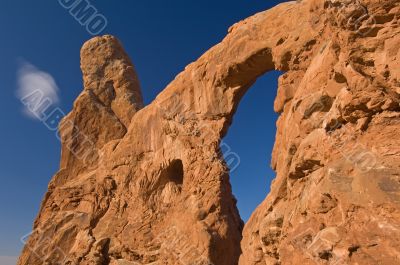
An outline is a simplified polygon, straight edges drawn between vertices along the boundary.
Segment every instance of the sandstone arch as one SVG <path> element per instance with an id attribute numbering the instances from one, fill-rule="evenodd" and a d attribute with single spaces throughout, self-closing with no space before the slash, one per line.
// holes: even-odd
<path id="1" fill-rule="evenodd" d="M 64 121 L 72 121 L 78 131 L 87 132 L 98 156 L 89 163 L 75 158 L 71 149 L 64 146 L 62 168 L 51 182 L 32 234 L 17 264 L 204 264 L 227 265 L 238 264 L 304 264 L 357 261 L 368 265 L 380 260 L 385 264 L 395 264 L 399 257 L 399 189 L 399 154 L 394 151 L 399 145 L 399 110 L 398 33 L 399 2 L 389 1 L 383 5 L 378 0 L 342 2 L 309 0 L 285 3 L 249 18 L 233 26 L 226 38 L 185 69 L 149 106 L 142 107 L 140 89 L 133 68 L 118 41 L 110 36 L 98 37 L 85 44 L 81 52 L 85 89 Z M 272 165 L 278 173 L 270 194 L 254 213 L 244 230 L 233 198 L 226 167 L 218 151 L 221 138 L 226 134 L 240 99 L 260 75 L 275 69 L 287 72 L 280 79 L 275 109 L 280 114 Z M 160 176 L 173 161 L 181 161 L 184 175 L 180 190 L 169 185 L 160 186 Z M 358 160 L 366 153 L 374 155 L 378 164 L 366 165 Z M 69 131 L 63 135 L 63 143 L 72 140 L 78 147 L 82 140 Z M 378 18 L 373 25 L 370 15 Z M 361 12 L 368 7 L 368 17 Z M 355 24 L 349 24 L 349 18 L 354 18 Z"/>

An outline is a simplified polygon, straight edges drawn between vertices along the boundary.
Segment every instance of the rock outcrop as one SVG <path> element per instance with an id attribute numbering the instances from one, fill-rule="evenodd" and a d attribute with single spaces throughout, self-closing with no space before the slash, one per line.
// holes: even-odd
<path id="1" fill-rule="evenodd" d="M 119 265 L 142 264 L 213 264 L 217 265 L 306 264 L 400 264 L 400 132 L 400 24 L 400 2 L 396 0 L 306 0 L 281 4 L 270 10 L 255 15 L 231 27 L 226 38 L 185 69 L 150 105 L 143 107 L 140 88 L 133 66 L 116 39 L 110 36 L 96 37 L 84 45 L 81 54 L 85 89 L 75 103 L 73 111 L 61 123 L 60 132 L 63 143 L 61 169 L 52 180 L 31 234 L 19 260 L 18 265 L 61 264 L 106 264 Z M 243 228 L 229 182 L 229 170 L 221 155 L 219 146 L 231 123 L 239 101 L 259 76 L 276 69 L 284 72 L 280 78 L 274 109 L 279 115 L 272 165 L 277 174 L 270 193 Z"/>

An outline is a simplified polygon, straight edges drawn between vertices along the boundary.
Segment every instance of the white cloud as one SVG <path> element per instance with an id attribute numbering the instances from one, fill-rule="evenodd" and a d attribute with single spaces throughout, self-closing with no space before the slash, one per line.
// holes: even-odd
<path id="1" fill-rule="evenodd" d="M 3 265 L 15 265 L 17 261 L 17 257 L 1 256 L 0 257 L 0 264 Z"/>
<path id="2" fill-rule="evenodd" d="M 43 118 L 43 113 L 46 109 L 52 105 L 56 105 L 59 101 L 59 97 L 58 95 L 59 89 L 53 77 L 48 73 L 41 71 L 31 64 L 26 62 L 23 62 L 20 67 L 17 74 L 18 80 L 18 85 L 17 96 L 21 101 L 24 106 L 23 111 L 27 116 L 39 120 Z"/>

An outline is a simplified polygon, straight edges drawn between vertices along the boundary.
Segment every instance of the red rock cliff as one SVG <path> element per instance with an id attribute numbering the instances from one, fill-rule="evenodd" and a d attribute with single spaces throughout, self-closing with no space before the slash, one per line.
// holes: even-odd
<path id="1" fill-rule="evenodd" d="M 400 1 L 354 0 L 341 1 L 306 0 L 282 4 L 272 9 L 255 15 L 231 27 L 226 38 L 179 74 L 150 105 L 143 107 L 140 88 L 133 66 L 117 40 L 111 36 L 97 37 L 85 44 L 81 53 L 85 88 L 75 103 L 73 111 L 59 125 L 63 143 L 61 169 L 52 180 L 30 237 L 19 260 L 18 265 L 61 264 L 213 264 L 217 265 L 306 264 L 400 264 L 400 79 Z M 258 77 L 274 69 L 285 71 L 280 78 L 274 109 L 280 114 L 272 164 L 277 176 L 265 201 L 256 209 L 248 223 L 243 227 L 230 186 L 227 166 L 220 155 L 219 145 L 229 126 L 241 98 Z"/>

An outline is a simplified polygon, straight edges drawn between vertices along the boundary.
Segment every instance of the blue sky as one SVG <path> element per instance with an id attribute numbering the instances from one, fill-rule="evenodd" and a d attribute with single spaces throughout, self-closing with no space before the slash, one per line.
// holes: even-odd
<path id="1" fill-rule="evenodd" d="M 18 256 L 22 245 L 19 239 L 30 231 L 51 176 L 57 171 L 59 163 L 60 145 L 54 133 L 46 128 L 42 123 L 23 113 L 23 104 L 17 97 L 19 75 L 28 64 L 38 71 L 46 72 L 59 90 L 53 95 L 58 101 L 58 106 L 66 112 L 70 111 L 74 100 L 83 88 L 79 63 L 79 51 L 82 44 L 93 36 L 57 1 L 38 1 L 4 0 L 0 12 L 0 31 L 2 35 L 0 45 L 0 84 L 1 88 L 0 105 L 0 167 L 0 256 Z M 238 0 L 233 1 L 223 0 L 188 1 L 178 0 L 165 1 L 161 0 L 145 1 L 113 1 L 103 0 L 90 2 L 107 20 L 107 26 L 102 33 L 115 35 L 120 39 L 137 68 L 146 104 L 150 103 L 161 90 L 186 66 L 223 38 L 232 24 L 257 12 L 265 10 L 282 1 Z M 224 141 L 240 158 L 240 166 L 231 174 L 231 180 L 242 218 L 246 221 L 253 210 L 265 197 L 274 174 L 269 165 L 271 152 L 275 135 L 275 124 L 277 116 L 273 111 L 273 101 L 276 94 L 278 72 L 273 72 L 259 79 L 246 95 L 241 103 L 229 133 Z M 0 258 L 0 263 L 6 265 L 4 261 Z"/>

